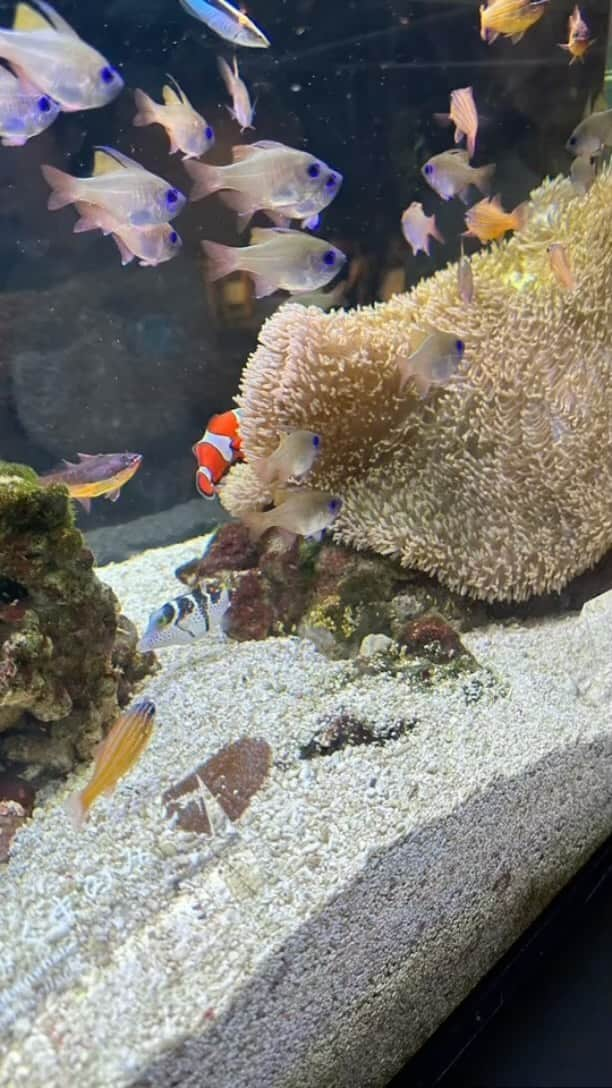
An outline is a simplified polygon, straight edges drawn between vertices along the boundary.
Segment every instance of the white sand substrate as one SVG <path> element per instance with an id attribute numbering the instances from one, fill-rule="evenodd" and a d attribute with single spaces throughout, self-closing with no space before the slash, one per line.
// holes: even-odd
<path id="1" fill-rule="evenodd" d="M 463 637 L 483 669 L 415 693 L 401 676 L 359 676 L 351 663 L 327 661 L 308 643 L 292 637 L 240 644 L 215 638 L 160 653 L 164 668 L 142 690 L 158 705 L 153 741 L 132 773 L 93 808 L 90 823 L 74 832 L 59 802 L 88 778 L 86 768 L 17 835 L 11 860 L 0 873 L 0 1086 L 6 1088 L 113 1088 L 126 1085 L 237 1088 L 354 1088 L 383 1085 L 404 1059 L 420 1045 L 612 829 L 612 734 L 609 681 L 612 647 L 612 602 L 606 600 L 587 615 L 488 627 Z M 216 833 L 212 839 L 179 831 L 166 819 L 161 793 L 229 741 L 245 735 L 267 739 L 275 759 L 269 778 L 235 826 L 213 811 Z M 150 612 L 183 590 L 172 574 L 176 566 L 201 551 L 202 539 L 146 553 L 99 571 L 142 632 Z M 416 726 L 401 738 L 303 761 L 297 750 L 312 737 L 321 716 L 344 708 L 379 728 L 415 717 Z"/>

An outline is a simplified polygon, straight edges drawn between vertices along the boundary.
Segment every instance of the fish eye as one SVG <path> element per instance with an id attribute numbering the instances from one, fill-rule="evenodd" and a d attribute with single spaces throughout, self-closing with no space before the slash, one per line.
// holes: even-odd
<path id="1" fill-rule="evenodd" d="M 206 140 L 211 142 L 214 138 L 214 132 L 211 126 L 207 125 L 204 132 Z"/>
<path id="2" fill-rule="evenodd" d="M 455 343 L 455 347 L 458 354 L 462 355 L 464 351 L 464 343 L 461 339 L 457 339 Z"/>
<path id="3" fill-rule="evenodd" d="M 424 171 L 425 175 L 429 176 L 433 173 L 433 169 L 434 169 L 432 164 L 426 164 L 424 167 Z"/>
<path id="4" fill-rule="evenodd" d="M 49 112 L 51 108 L 51 104 L 50 99 L 46 96 L 42 96 L 38 101 L 38 109 L 43 113 Z"/>
<path id="5" fill-rule="evenodd" d="M 105 66 L 100 73 L 100 77 L 103 83 L 107 84 L 107 85 L 113 82 L 115 78 L 115 73 L 113 69 L 109 66 Z"/>
<path id="6" fill-rule="evenodd" d="M 336 260 L 336 256 L 334 250 L 327 250 L 324 254 L 322 259 L 325 264 L 330 267 L 334 265 Z"/>
<path id="7" fill-rule="evenodd" d="M 577 140 L 576 136 L 571 136 L 568 142 L 570 146 L 575 146 L 577 142 Z"/>
<path id="8" fill-rule="evenodd" d="M 337 513 L 341 506 L 341 500 L 338 498 L 333 498 L 328 504 L 329 511 L 332 513 Z"/>
<path id="9" fill-rule="evenodd" d="M 169 189 L 166 194 L 166 202 L 169 207 L 175 206 L 179 199 L 179 195 L 178 190 L 174 189 Z"/>
<path id="10" fill-rule="evenodd" d="M 331 173 L 326 182 L 326 188 L 332 188 L 336 186 L 337 182 L 337 176 Z"/>
<path id="11" fill-rule="evenodd" d="M 175 246 L 178 242 L 178 233 L 174 230 L 170 233 L 169 237 L 170 243 Z"/>
<path id="12" fill-rule="evenodd" d="M 320 167 L 318 163 L 311 163 L 308 167 L 307 171 L 309 178 L 315 179 L 319 177 L 320 173 Z"/>
<path id="13" fill-rule="evenodd" d="M 312 441 L 312 445 L 316 448 L 320 447 L 320 443 L 321 441 L 320 436 L 316 435 L 313 435 Z"/>

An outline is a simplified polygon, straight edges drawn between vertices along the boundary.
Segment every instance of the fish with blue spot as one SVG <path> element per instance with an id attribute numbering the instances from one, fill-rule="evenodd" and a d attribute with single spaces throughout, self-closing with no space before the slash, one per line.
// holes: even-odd
<path id="1" fill-rule="evenodd" d="M 97 147 L 95 152 L 92 176 L 83 178 L 75 177 L 49 165 L 42 165 L 41 170 L 52 191 L 48 203 L 49 210 L 56 210 L 77 202 L 88 203 L 101 207 L 130 226 L 137 228 L 148 227 L 172 221 L 180 212 L 186 203 L 186 197 L 162 178 L 151 173 L 139 163 L 118 151 L 107 147 Z"/>
<path id="2" fill-rule="evenodd" d="M 122 77 L 101 53 L 81 39 L 67 21 L 43 0 L 37 0 L 36 6 L 22 2 L 17 4 L 12 29 L 0 29 L 0 56 L 9 63 L 18 76 L 23 76 L 61 106 L 64 112 L 87 110 L 105 106 L 119 94 L 125 85 Z"/>
<path id="3" fill-rule="evenodd" d="M 61 110 L 60 105 L 23 77 L 19 78 L 6 69 L 0 67 L 0 139 L 3 146 L 12 147 L 24 146 L 28 140 L 42 133 L 55 121 Z"/>
<path id="4" fill-rule="evenodd" d="M 202 246 L 208 259 L 208 277 L 213 281 L 237 271 L 246 272 L 252 277 L 256 299 L 267 296 L 278 290 L 283 290 L 293 293 L 306 292 L 322 288 L 332 280 L 342 268 L 346 260 L 345 254 L 324 240 L 287 228 L 258 228 L 251 231 L 251 246 L 232 247 L 209 241 L 203 241 Z"/>
<path id="5" fill-rule="evenodd" d="M 180 151 L 185 159 L 199 158 L 210 150 L 214 144 L 215 138 L 213 129 L 203 117 L 197 112 L 176 80 L 169 76 L 172 85 L 167 84 L 162 87 L 163 104 L 156 102 L 141 89 L 136 89 L 134 95 L 137 111 L 132 123 L 137 127 L 143 127 L 153 124 L 159 124 L 166 130 L 170 143 L 170 155 Z"/>

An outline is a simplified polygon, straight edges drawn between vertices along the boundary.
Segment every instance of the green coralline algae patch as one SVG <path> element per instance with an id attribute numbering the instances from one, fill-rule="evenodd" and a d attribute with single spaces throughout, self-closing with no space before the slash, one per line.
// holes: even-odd
<path id="1" fill-rule="evenodd" d="M 113 592 L 99 581 L 93 571 L 94 558 L 75 526 L 71 500 L 64 486 L 41 487 L 36 474 L 27 467 L 0 462 L 0 765 L 22 764 L 59 772 L 69 770 L 78 758 L 87 758 L 118 714 L 119 703 L 128 700 L 135 680 L 148 672 L 153 661 L 152 655 L 138 655 L 135 650 L 136 636 L 123 621 L 119 626 L 119 608 Z"/>

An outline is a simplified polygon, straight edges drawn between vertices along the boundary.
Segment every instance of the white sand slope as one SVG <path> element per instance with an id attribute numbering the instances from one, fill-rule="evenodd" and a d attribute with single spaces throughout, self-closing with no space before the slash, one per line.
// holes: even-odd
<path id="1" fill-rule="evenodd" d="M 443 1019 L 612 829 L 612 727 L 608 668 L 612 652 L 612 600 L 582 618 L 574 616 L 528 625 L 493 626 L 463 639 L 483 666 L 482 672 L 415 694 L 400 677 L 358 676 L 350 663 L 325 661 L 309 644 L 291 638 L 239 645 L 215 640 L 164 652 L 164 669 L 145 688 L 158 705 L 158 725 L 152 743 L 133 773 L 97 805 L 83 833 L 75 834 L 57 803 L 50 803 L 17 836 L 13 857 L 0 874 L 3 919 L 0 937 L 0 1085 L 4 1088 L 113 1088 L 123 1085 L 240 1088 L 356 1088 L 382 1085 Z M 163 814 L 160 793 L 228 742 L 244 735 L 266 739 L 274 753 L 271 776 L 235 826 L 215 815 L 214 839 L 177 831 Z M 145 554 L 102 572 L 142 631 L 149 612 L 181 589 L 171 572 L 198 549 L 193 542 Z M 343 707 L 379 727 L 415 717 L 415 729 L 385 745 L 350 748 L 305 762 L 297 750 L 312 737 L 320 716 Z"/>

